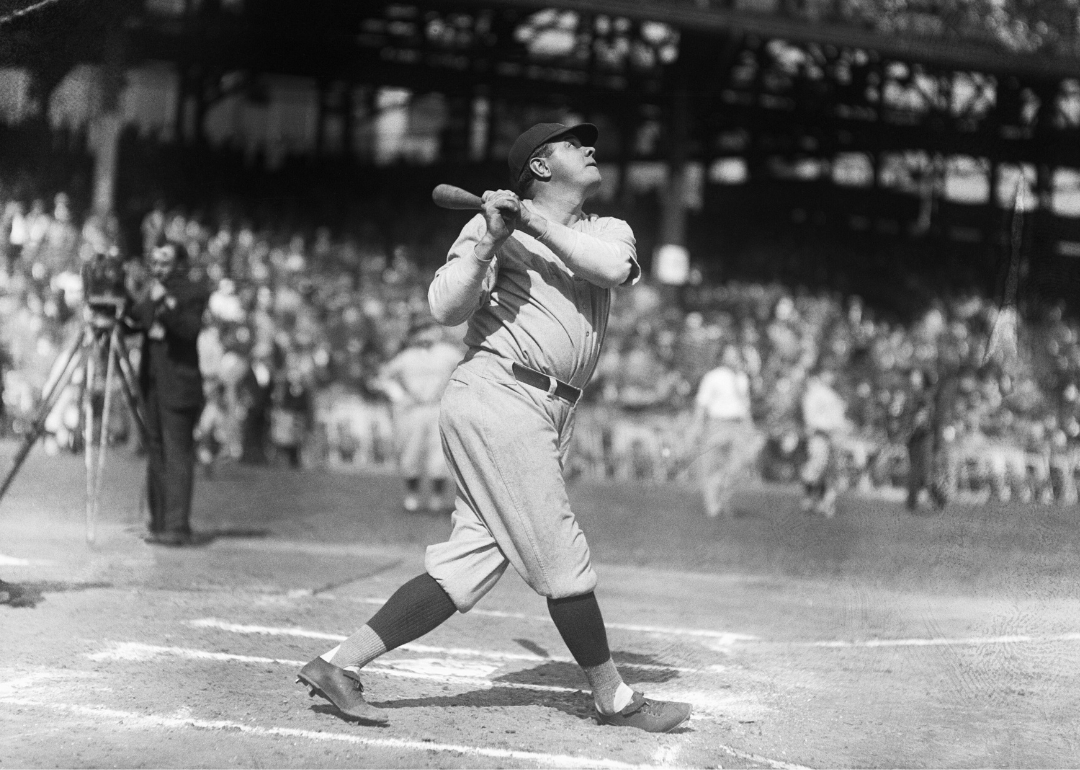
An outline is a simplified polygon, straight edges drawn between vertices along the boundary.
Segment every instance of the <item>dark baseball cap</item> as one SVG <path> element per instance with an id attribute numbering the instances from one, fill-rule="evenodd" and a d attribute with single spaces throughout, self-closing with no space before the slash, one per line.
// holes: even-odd
<path id="1" fill-rule="evenodd" d="M 599 132 L 594 124 L 584 123 L 569 126 L 558 123 L 541 123 L 533 126 L 520 135 L 515 141 L 508 155 L 508 161 L 511 181 L 516 184 L 525 166 L 537 148 L 557 138 L 568 135 L 576 136 L 584 146 L 594 146 Z"/>

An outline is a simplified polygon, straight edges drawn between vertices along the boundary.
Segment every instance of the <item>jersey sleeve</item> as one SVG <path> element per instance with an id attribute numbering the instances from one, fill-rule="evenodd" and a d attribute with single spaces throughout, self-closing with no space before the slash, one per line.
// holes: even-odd
<path id="1" fill-rule="evenodd" d="M 596 229 L 590 236 L 600 241 L 600 248 L 609 249 L 619 256 L 629 261 L 631 266 L 628 278 L 620 286 L 632 286 L 640 280 L 642 270 L 636 256 L 636 239 L 632 229 L 628 223 L 623 220 L 612 217 L 601 217 L 596 219 Z"/>
<path id="2" fill-rule="evenodd" d="M 436 319 L 446 326 L 455 326 L 465 321 L 479 308 L 486 304 L 497 277 L 498 265 L 498 255 L 486 263 L 475 258 L 474 250 L 486 231 L 486 226 L 482 215 L 477 215 L 467 223 L 449 250 L 446 263 L 439 267 L 429 289 L 428 296 L 430 308 Z"/>

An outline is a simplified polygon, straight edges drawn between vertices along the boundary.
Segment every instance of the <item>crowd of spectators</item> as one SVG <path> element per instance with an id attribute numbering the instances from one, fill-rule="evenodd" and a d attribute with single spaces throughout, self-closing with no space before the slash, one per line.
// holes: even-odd
<path id="1" fill-rule="evenodd" d="M 837 388 L 847 401 L 850 428 L 843 459 L 848 485 L 867 488 L 902 487 L 904 434 L 913 368 L 956 378 L 958 397 L 948 436 L 956 451 L 960 488 L 1004 498 L 1068 501 L 1075 499 L 1075 453 L 1080 444 L 1080 325 L 1056 305 L 1015 324 L 1016 316 L 977 294 L 942 296 L 915 319 L 887 318 L 852 294 L 845 296 L 773 283 L 704 281 L 676 289 L 645 281 L 631 290 L 617 290 L 604 354 L 580 410 L 572 473 L 666 481 L 694 474 L 694 449 L 681 442 L 697 385 L 727 342 L 737 345 L 752 387 L 755 424 L 769 436 L 761 465 L 765 479 L 791 480 L 801 445 L 796 405 L 806 378 L 816 366 L 835 371 Z M 202 456 L 208 469 L 222 460 L 347 468 L 379 466 L 392 462 L 392 424 L 387 396 L 378 385 L 379 366 L 399 350 L 410 324 L 427 313 L 426 288 L 454 233 L 416 253 L 415 246 L 388 244 L 376 222 L 362 223 L 348 232 L 260 223 L 232 214 L 212 217 L 158 204 L 142 218 L 141 243 L 129 250 L 135 258 L 161 237 L 182 243 L 213 289 L 200 349 L 209 402 L 199 429 Z M 66 194 L 49 198 L 0 200 L 0 353 L 5 431 L 25 431 L 51 367 L 77 326 L 82 299 L 79 265 L 116 246 L 118 223 L 74 215 Z M 70 398 L 49 420 L 47 442 L 52 449 L 77 448 L 78 409 Z M 138 442 L 122 413 L 110 427 L 116 441 Z M 461 328 L 446 330 L 447 339 L 460 341 Z M 138 280 L 138 259 L 132 259 L 129 278 Z"/>
<path id="2" fill-rule="evenodd" d="M 681 303 L 666 302 L 663 288 L 641 287 L 620 296 L 613 313 L 611 343 L 601 361 L 593 393 L 599 405 L 663 416 L 652 425 L 669 425 L 659 440 L 650 443 L 639 419 L 618 443 L 634 449 L 653 477 L 663 478 L 692 465 L 692 448 L 680 443 L 697 384 L 728 342 L 737 345 L 751 382 L 755 422 L 769 437 L 762 469 L 767 477 L 792 479 L 801 443 L 798 403 L 809 375 L 818 367 L 835 373 L 835 386 L 846 402 L 849 427 L 843 450 L 847 486 L 902 488 L 913 398 L 912 371 L 953 380 L 957 394 L 945 436 L 953 448 L 961 489 L 1007 499 L 1074 500 L 1076 453 L 1080 440 L 1080 327 L 1058 305 L 1022 322 L 1013 308 L 1003 310 L 993 300 L 976 295 L 945 296 L 908 323 L 879 316 L 856 296 L 843 297 L 773 284 L 729 282 L 719 286 L 699 285 L 685 292 Z"/>

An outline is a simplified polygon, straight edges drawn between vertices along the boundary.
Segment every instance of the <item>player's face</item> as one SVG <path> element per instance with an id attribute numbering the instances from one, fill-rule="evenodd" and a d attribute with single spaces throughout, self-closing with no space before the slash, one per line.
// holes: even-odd
<path id="1" fill-rule="evenodd" d="M 583 146 L 577 137 L 569 136 L 554 143 L 554 149 L 548 160 L 553 178 L 566 180 L 570 182 L 580 184 L 588 194 L 599 188 L 601 177 L 594 157 L 595 148 Z"/>

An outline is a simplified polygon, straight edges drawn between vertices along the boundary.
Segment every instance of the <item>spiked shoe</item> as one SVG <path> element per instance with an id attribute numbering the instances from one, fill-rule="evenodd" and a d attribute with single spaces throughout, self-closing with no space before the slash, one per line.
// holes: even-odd
<path id="1" fill-rule="evenodd" d="M 387 713 L 367 703 L 363 696 L 363 685 L 358 675 L 330 663 L 318 656 L 308 663 L 300 670 L 296 682 L 309 687 L 311 697 L 318 696 L 327 700 L 335 706 L 343 713 L 363 723 L 382 725 L 390 722 Z"/>

